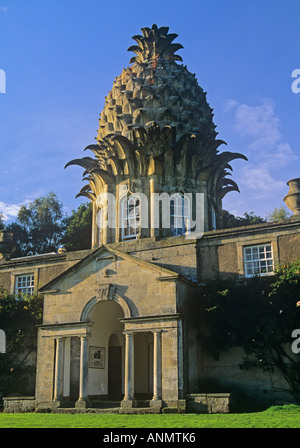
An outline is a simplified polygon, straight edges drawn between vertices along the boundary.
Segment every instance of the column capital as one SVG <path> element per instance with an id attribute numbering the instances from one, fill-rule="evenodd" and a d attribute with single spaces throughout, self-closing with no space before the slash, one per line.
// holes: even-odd
<path id="1" fill-rule="evenodd" d="M 65 336 L 58 335 L 54 337 L 56 341 L 61 342 L 65 339 L 66 339 L 66 336 Z"/>
<path id="2" fill-rule="evenodd" d="M 81 335 L 78 337 L 82 340 L 89 340 L 90 336 L 88 335 Z"/>
<path id="3" fill-rule="evenodd" d="M 136 332 L 135 330 L 124 330 L 123 333 L 125 336 L 132 336 L 137 333 Z"/>

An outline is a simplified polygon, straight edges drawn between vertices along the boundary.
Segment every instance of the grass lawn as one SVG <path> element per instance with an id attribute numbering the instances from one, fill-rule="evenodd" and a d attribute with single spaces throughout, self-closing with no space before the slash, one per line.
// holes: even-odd
<path id="1" fill-rule="evenodd" d="M 30 413 L 22 413 L 12 414 L 0 413 L 0 428 L 112 428 L 183 428 L 290 428 L 300 428 L 300 406 L 292 405 L 272 407 L 265 411 L 259 412 L 239 414 L 240 413 L 220 414 L 184 414 L 140 415 L 84 414 L 52 414 Z"/>

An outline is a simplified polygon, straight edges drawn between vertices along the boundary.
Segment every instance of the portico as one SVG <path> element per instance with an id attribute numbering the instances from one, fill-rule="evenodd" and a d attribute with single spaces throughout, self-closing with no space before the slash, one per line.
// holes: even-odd
<path id="1" fill-rule="evenodd" d="M 52 405 L 54 408 L 66 405 L 71 402 L 70 393 L 70 384 L 71 376 L 70 372 L 71 358 L 71 338 L 78 338 L 80 342 L 79 377 L 78 397 L 75 404 L 75 408 L 83 408 L 90 407 L 92 401 L 89 395 L 89 389 L 91 389 L 91 384 L 89 387 L 89 374 L 90 370 L 89 353 L 92 323 L 87 323 L 83 326 L 82 323 L 73 323 L 59 326 L 51 325 L 46 325 L 39 328 L 44 338 L 49 338 L 54 340 L 54 377 Z M 125 338 L 124 359 L 125 357 L 124 370 L 124 386 L 123 384 L 124 395 L 120 405 L 123 410 L 129 409 L 136 406 L 135 391 L 135 336 L 152 333 L 153 339 L 151 354 L 152 354 L 151 365 L 153 369 L 152 376 L 152 385 L 153 395 L 149 406 L 161 408 L 162 404 L 162 350 L 161 352 L 162 329 L 157 328 L 149 332 L 148 330 L 144 332 L 141 329 L 124 331 Z M 147 389 L 143 392 L 147 393 Z"/>
<path id="2" fill-rule="evenodd" d="M 142 401 L 158 411 L 164 406 L 176 406 L 179 400 L 183 398 L 185 384 L 183 367 L 184 338 L 181 313 L 176 312 L 177 290 L 177 276 L 172 272 L 119 252 L 113 256 L 106 246 L 94 251 L 92 255 L 46 286 L 44 324 L 39 327 L 38 360 L 37 377 L 42 379 L 37 382 L 37 402 L 55 408 L 73 405 L 79 409 L 89 408 L 99 401 L 112 400 L 120 403 L 120 412 L 131 412 Z M 143 285 L 138 281 L 143 278 Z"/>

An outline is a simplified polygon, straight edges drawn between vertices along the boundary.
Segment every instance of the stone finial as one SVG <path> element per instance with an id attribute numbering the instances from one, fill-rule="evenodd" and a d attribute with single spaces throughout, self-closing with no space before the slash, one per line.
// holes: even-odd
<path id="1" fill-rule="evenodd" d="M 288 208 L 291 209 L 294 215 L 300 215 L 300 178 L 296 178 L 288 181 L 287 184 L 289 187 L 289 191 L 287 195 L 283 199 Z"/>
<path id="2" fill-rule="evenodd" d="M 135 63 L 142 64 L 148 61 L 155 61 L 159 58 L 170 61 L 182 61 L 181 56 L 173 54 L 184 47 L 180 44 L 171 42 L 179 35 L 173 33 L 169 34 L 169 27 L 162 26 L 159 29 L 155 23 L 151 29 L 147 27 L 141 28 L 143 35 L 136 35 L 132 37 L 138 45 L 129 46 L 128 51 L 133 51 L 137 55 L 131 58 L 130 63 Z"/>
<path id="3" fill-rule="evenodd" d="M 13 238 L 13 233 L 9 231 L 4 230 L 0 232 L 0 261 L 3 260 L 9 260 L 12 254 L 15 250 L 16 248 L 16 244 Z"/>

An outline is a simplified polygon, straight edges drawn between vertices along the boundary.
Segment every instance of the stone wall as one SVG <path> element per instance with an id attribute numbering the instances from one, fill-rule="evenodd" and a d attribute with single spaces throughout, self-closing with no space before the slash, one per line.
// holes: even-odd
<path id="1" fill-rule="evenodd" d="M 197 240 L 197 254 L 198 280 L 203 281 L 204 279 L 214 277 L 217 273 L 223 277 L 244 277 L 245 273 L 244 271 L 243 248 L 250 245 L 271 244 L 273 252 L 273 257 L 275 265 L 281 263 L 288 263 L 296 260 L 300 258 L 300 218 L 296 216 L 285 221 L 277 223 L 266 223 L 229 229 L 206 232 L 201 239 Z"/>
<path id="2" fill-rule="evenodd" d="M 35 397 L 31 397 L 29 396 L 27 397 L 3 397 L 3 401 L 4 407 L 3 412 L 7 413 L 24 412 L 34 412 L 36 404 Z"/>
<path id="3" fill-rule="evenodd" d="M 120 250 L 127 252 L 136 257 L 141 259 L 177 272 L 191 279 L 197 280 L 197 267 L 196 244 L 196 240 L 192 239 L 188 239 L 183 236 L 178 237 L 171 237 L 163 240 L 159 240 L 155 238 L 150 238 L 125 242 L 111 245 Z"/>
<path id="4" fill-rule="evenodd" d="M 202 394 L 191 394 L 187 395 L 186 402 L 186 411 L 200 414 L 205 413 L 228 413 L 230 410 L 231 393 L 204 393 Z"/>

